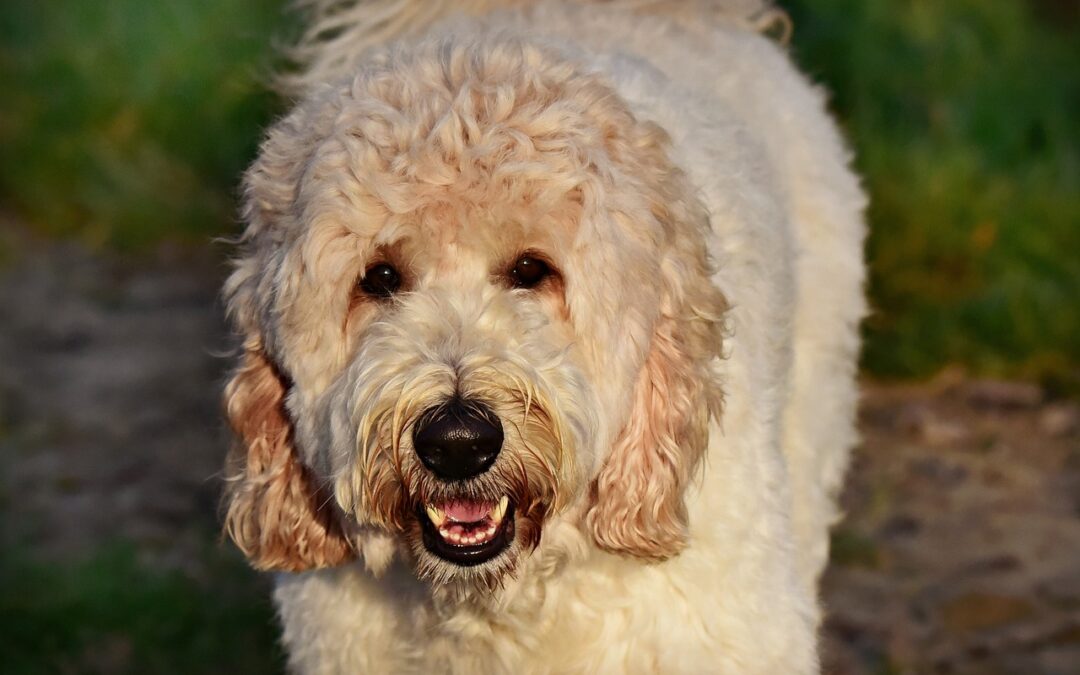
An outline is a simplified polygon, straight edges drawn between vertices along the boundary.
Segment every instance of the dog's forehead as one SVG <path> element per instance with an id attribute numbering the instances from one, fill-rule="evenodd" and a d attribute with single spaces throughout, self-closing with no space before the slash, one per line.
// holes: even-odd
<path id="1" fill-rule="evenodd" d="M 507 249 L 520 249 L 530 247 L 549 249 L 560 247 L 574 236 L 580 217 L 580 206 L 571 196 L 557 201 L 550 199 L 543 205 L 521 200 L 495 201 L 491 203 L 471 204 L 463 208 L 434 209 L 414 219 L 416 235 L 412 242 L 418 249 L 426 251 L 444 251 L 454 248 L 487 251 L 494 253 L 507 253 Z"/>
<path id="2" fill-rule="evenodd" d="M 588 78 L 562 72 L 546 73 L 543 68 L 524 80 L 482 51 L 476 53 L 466 74 L 449 67 L 445 77 L 422 77 L 409 66 L 389 74 L 378 67 L 362 73 L 327 106 L 332 119 L 320 132 L 300 189 L 309 206 L 321 211 L 319 202 L 338 212 L 356 212 L 350 228 L 384 246 L 407 240 L 416 248 L 444 249 L 449 242 L 492 247 L 505 237 L 572 237 L 589 184 L 597 182 L 598 165 L 610 167 L 607 144 L 616 135 L 617 121 L 628 122 L 604 107 L 619 108 L 605 89 Z M 449 57 L 440 50 L 429 56 L 438 64 Z M 318 102 L 312 102 L 314 116 L 318 117 Z"/>
<path id="3" fill-rule="evenodd" d="M 477 203 L 467 194 L 456 194 L 451 186 L 434 201 L 408 213 L 388 214 L 376 221 L 345 218 L 347 228 L 357 235 L 362 247 L 372 256 L 382 255 L 425 268 L 450 265 L 463 265 L 468 258 L 486 261 L 486 264 L 500 263 L 525 251 L 538 251 L 554 257 L 566 252 L 576 237 L 581 218 L 581 201 L 576 191 L 548 197 L 543 200 L 519 199 L 498 199 Z M 312 228 L 321 227 L 317 221 Z M 314 231 L 308 235 L 318 237 Z"/>

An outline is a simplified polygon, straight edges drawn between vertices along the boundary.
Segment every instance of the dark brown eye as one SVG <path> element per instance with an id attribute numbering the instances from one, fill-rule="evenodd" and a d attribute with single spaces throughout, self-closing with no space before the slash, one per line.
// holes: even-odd
<path id="1" fill-rule="evenodd" d="M 359 284 L 361 289 L 370 296 L 385 298 L 392 296 L 401 286 L 401 277 L 395 268 L 388 264 L 382 263 L 369 267 Z"/>
<path id="2" fill-rule="evenodd" d="M 544 261 L 530 256 L 521 256 L 516 262 L 510 273 L 514 288 L 532 289 L 543 281 L 552 271 Z"/>

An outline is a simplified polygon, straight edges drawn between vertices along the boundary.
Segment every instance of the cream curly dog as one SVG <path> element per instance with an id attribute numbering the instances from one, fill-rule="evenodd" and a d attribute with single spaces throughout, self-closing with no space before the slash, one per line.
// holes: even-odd
<path id="1" fill-rule="evenodd" d="M 783 49 L 758 31 L 778 14 L 757 0 L 557 2 L 394 0 L 308 0 L 314 21 L 297 52 L 307 67 L 291 79 L 298 104 L 272 128 L 245 180 L 245 231 L 225 293 L 232 320 L 245 339 L 243 357 L 227 388 L 227 413 L 238 439 L 227 468 L 226 530 L 258 569 L 277 570 L 275 594 L 291 668 L 302 673 L 816 673 L 817 579 L 825 561 L 835 498 L 852 442 L 857 325 L 863 313 L 862 194 L 821 96 L 792 66 Z"/>

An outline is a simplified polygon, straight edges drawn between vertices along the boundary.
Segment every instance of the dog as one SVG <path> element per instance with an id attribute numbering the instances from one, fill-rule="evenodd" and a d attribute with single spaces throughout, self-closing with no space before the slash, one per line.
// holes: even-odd
<path id="1" fill-rule="evenodd" d="M 284 79 L 296 100 L 291 112 L 272 126 L 244 180 L 244 223 L 223 297 L 243 347 L 225 393 L 226 415 L 237 438 L 225 467 L 224 528 L 256 569 L 272 571 L 290 669 L 302 673 L 817 673 L 818 584 L 854 431 L 858 324 L 864 313 L 864 196 L 821 92 L 794 68 L 782 44 L 762 31 L 783 16 L 760 0 L 527 2 L 510 0 L 307 0 L 312 22 L 294 54 L 304 66 Z"/>

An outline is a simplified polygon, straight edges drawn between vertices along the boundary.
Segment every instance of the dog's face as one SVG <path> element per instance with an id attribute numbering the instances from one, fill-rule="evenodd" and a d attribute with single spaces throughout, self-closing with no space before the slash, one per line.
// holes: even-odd
<path id="1" fill-rule="evenodd" d="M 720 403 L 712 365 L 719 352 L 723 299 L 709 280 L 703 210 L 665 154 L 666 138 L 656 126 L 638 121 L 608 85 L 542 50 L 512 41 L 492 41 L 481 46 L 432 43 L 374 56 L 355 79 L 313 94 L 272 130 L 246 180 L 248 226 L 226 294 L 233 319 L 245 336 L 245 355 L 227 390 L 227 411 L 239 441 L 229 467 L 227 530 L 259 567 L 296 570 L 342 563 L 359 554 L 378 567 L 388 540 L 411 560 L 419 576 L 439 585 L 461 583 L 492 587 L 538 544 L 549 518 L 573 517 L 603 549 L 657 560 L 678 552 L 687 534 L 682 492 L 705 447 L 707 419 Z"/>

